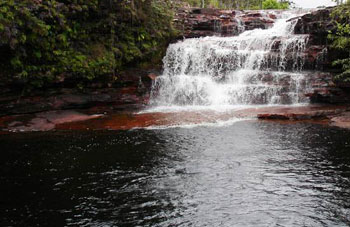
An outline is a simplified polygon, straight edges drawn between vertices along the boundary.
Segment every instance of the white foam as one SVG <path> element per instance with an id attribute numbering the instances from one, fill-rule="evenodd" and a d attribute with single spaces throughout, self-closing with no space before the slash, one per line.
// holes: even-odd
<path id="1" fill-rule="evenodd" d="M 217 120 L 214 122 L 210 122 L 190 123 L 180 123 L 171 125 L 151 126 L 143 128 L 141 129 L 151 130 L 162 130 L 174 128 L 185 128 L 189 129 L 199 127 L 228 127 L 234 125 L 235 123 L 249 120 L 253 120 L 253 118 L 230 118 L 232 119 L 224 120 Z M 139 129 L 141 128 L 133 128 L 135 129 Z"/>
<path id="2" fill-rule="evenodd" d="M 187 105 L 181 106 L 177 105 L 161 106 L 150 106 L 147 108 L 138 112 L 138 113 L 135 114 L 157 113 L 167 113 L 190 112 L 194 112 L 192 113 L 210 111 L 216 113 L 229 113 L 233 111 L 236 111 L 248 109 L 255 109 L 271 107 L 299 107 L 308 105 L 308 103 L 295 103 L 297 104 L 289 105 L 276 104 L 260 105 L 213 105 L 209 106 L 201 105 Z"/>

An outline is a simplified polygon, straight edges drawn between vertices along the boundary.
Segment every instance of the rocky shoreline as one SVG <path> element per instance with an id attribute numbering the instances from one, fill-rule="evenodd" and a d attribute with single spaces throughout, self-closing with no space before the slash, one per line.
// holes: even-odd
<path id="1" fill-rule="evenodd" d="M 119 110 L 130 109 L 137 109 L 148 103 L 152 82 L 157 75 L 146 70 L 129 70 L 128 72 L 121 76 L 115 84 L 109 83 L 94 83 L 82 89 L 62 86 L 32 91 L 29 95 L 23 95 L 17 92 L 0 92 L 0 117 L 5 116 L 23 114 L 32 114 L 47 111 L 58 110 L 81 109 L 87 109 L 100 106 L 109 106 L 113 109 Z"/>
<path id="2" fill-rule="evenodd" d="M 209 110 L 199 111 L 170 112 L 166 113 L 156 112 L 140 112 L 133 110 L 116 110 L 107 106 L 100 106 L 87 109 L 73 110 L 65 110 L 47 111 L 38 113 L 7 116 L 0 117 L 0 133 L 23 132 L 59 130 L 79 130 L 83 131 L 90 130 L 128 130 L 138 128 L 159 127 L 163 128 L 172 127 L 180 127 L 188 125 L 200 125 L 215 124 L 219 122 L 229 122 L 233 119 L 242 120 L 255 120 L 274 121 L 294 123 L 305 122 L 346 128 L 350 129 L 350 105 L 310 105 L 306 106 L 289 106 L 251 107 L 240 109 L 218 112 Z"/>

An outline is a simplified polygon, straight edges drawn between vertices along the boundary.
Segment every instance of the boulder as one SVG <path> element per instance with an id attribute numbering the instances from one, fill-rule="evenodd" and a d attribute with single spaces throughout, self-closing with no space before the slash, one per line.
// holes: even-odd
<path id="1" fill-rule="evenodd" d="M 332 118 L 331 119 L 331 125 L 339 127 L 344 128 L 350 129 L 350 112 L 347 112 L 343 113 L 339 115 Z"/>
<path id="2" fill-rule="evenodd" d="M 306 14 L 299 18 L 295 27 L 295 34 L 309 34 L 321 36 L 327 36 L 329 31 L 335 29 L 335 23 L 333 23 L 331 18 L 330 15 L 331 12 L 333 7 L 329 7 L 324 9 L 323 9 L 312 12 L 313 13 Z"/>

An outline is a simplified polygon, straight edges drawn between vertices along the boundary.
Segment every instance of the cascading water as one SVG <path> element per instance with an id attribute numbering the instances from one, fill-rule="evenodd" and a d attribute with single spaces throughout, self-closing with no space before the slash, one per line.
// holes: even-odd
<path id="1" fill-rule="evenodd" d="M 287 11 L 280 14 L 272 27 L 266 30 L 258 29 L 246 31 L 235 37 L 210 37 L 189 39 L 170 45 L 164 60 L 164 73 L 155 80 L 152 90 L 150 104 L 158 106 L 207 106 L 247 105 L 298 104 L 308 102 L 307 98 L 303 95 L 308 88 L 308 84 L 302 71 L 304 62 L 303 56 L 308 40 L 308 35 L 295 35 L 293 32 L 296 20 L 288 21 L 288 19 L 298 15 Z"/>

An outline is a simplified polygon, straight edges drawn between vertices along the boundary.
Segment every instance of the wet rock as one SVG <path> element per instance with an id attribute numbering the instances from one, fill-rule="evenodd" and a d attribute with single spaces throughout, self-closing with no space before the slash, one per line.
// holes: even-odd
<path id="1" fill-rule="evenodd" d="M 101 117 L 103 115 L 96 115 L 98 114 L 90 115 L 85 114 L 75 111 L 50 111 L 48 112 L 44 112 L 36 114 L 32 116 L 19 116 L 16 118 L 23 119 L 22 121 L 15 120 L 11 122 L 11 121 L 7 124 L 7 128 L 3 130 L 14 132 L 40 131 L 47 131 L 55 129 L 56 125 L 67 123 L 71 122 L 84 121 Z"/>
<path id="2" fill-rule="evenodd" d="M 176 20 L 174 20 L 176 26 L 182 33 L 182 37 L 178 38 L 191 38 L 207 36 L 232 36 L 237 35 L 245 30 L 251 30 L 257 28 L 265 29 L 271 26 L 277 17 L 273 13 L 265 14 L 258 11 L 250 10 L 246 11 L 230 10 L 206 9 L 180 9 L 176 15 Z"/>
<path id="3" fill-rule="evenodd" d="M 98 86 L 90 86 L 82 90 L 71 88 L 55 88 L 44 90 L 37 90 L 28 95 L 22 97 L 23 94 L 13 93 L 0 94 L 0 116 L 37 113 L 46 111 L 55 110 L 82 109 L 87 109 L 95 106 L 106 105 L 112 107 L 116 105 L 123 105 L 141 106 L 148 102 L 150 92 L 153 81 L 157 76 L 157 72 L 152 70 L 152 72 L 137 70 L 130 70 L 121 75 L 120 76 L 115 84 L 108 83 L 103 85 L 100 82 Z"/>
<path id="4" fill-rule="evenodd" d="M 54 124 L 50 122 L 46 119 L 42 118 L 34 118 L 27 123 L 23 125 L 11 126 L 9 126 L 7 130 L 13 132 L 20 132 L 39 131 L 47 131 L 52 130 L 55 128 L 55 124 Z"/>
<path id="5" fill-rule="evenodd" d="M 153 81 L 159 76 L 154 73 L 151 73 L 146 76 L 152 81 Z"/>
<path id="6" fill-rule="evenodd" d="M 350 112 L 346 112 L 338 116 L 331 118 L 331 125 L 334 126 L 345 128 L 346 128 L 350 129 Z"/>
<path id="7" fill-rule="evenodd" d="M 304 95 L 310 98 L 311 102 L 316 103 L 329 103 L 333 104 L 348 103 L 350 102 L 350 86 L 343 84 L 339 84 L 333 80 L 333 73 L 314 71 L 316 72 L 310 72 L 308 76 L 310 84 L 312 88 L 309 93 L 307 93 Z"/>
<path id="8" fill-rule="evenodd" d="M 268 17 L 274 20 L 278 18 L 277 17 L 275 14 L 268 14 Z"/>
<path id="9" fill-rule="evenodd" d="M 340 114 L 344 112 L 349 108 L 345 107 L 336 107 L 326 106 L 324 107 L 311 107 L 289 108 L 280 108 L 270 109 L 269 112 L 263 113 L 258 113 L 257 115 L 258 119 L 273 120 L 312 120 L 329 119 L 336 115 Z"/>
<path id="10" fill-rule="evenodd" d="M 175 170 L 175 174 L 186 174 L 187 172 L 186 168 L 180 168 L 182 169 L 177 169 Z"/>
<path id="11" fill-rule="evenodd" d="M 135 113 L 131 111 L 110 111 L 103 115 L 93 114 L 103 110 L 94 108 L 86 112 L 74 111 L 53 111 L 32 115 L 22 115 L 6 117 L 0 117 L 0 128 L 1 132 L 5 133 L 9 131 L 15 132 L 24 131 L 72 130 L 128 130 L 133 128 L 156 127 L 172 127 L 182 125 L 211 124 L 220 122 L 231 121 L 233 118 L 248 119 L 256 118 L 264 120 L 303 121 L 327 124 L 330 120 L 331 124 L 339 122 L 344 126 L 350 121 L 349 106 L 329 105 L 314 105 L 310 106 L 288 107 L 272 107 L 250 108 L 229 111 L 227 112 L 217 112 L 212 110 L 175 112 L 159 113 Z M 176 169 L 174 173 L 179 174 L 188 173 L 185 169 Z"/>
<path id="12" fill-rule="evenodd" d="M 309 34 L 321 36 L 326 36 L 328 35 L 328 31 L 334 30 L 335 29 L 335 25 L 330 17 L 330 14 L 332 10 L 332 6 L 324 9 L 318 10 L 308 14 L 306 14 L 299 18 L 297 23 L 295 27 L 295 33 L 298 34 Z"/>
<path id="13" fill-rule="evenodd" d="M 49 122 L 55 124 L 55 125 L 69 122 L 80 121 L 84 121 L 90 119 L 101 117 L 103 115 L 89 115 L 78 112 L 76 111 L 71 110 L 67 111 L 53 111 L 36 114 L 36 117 L 39 118 L 45 119 Z"/>
<path id="14" fill-rule="evenodd" d="M 277 119 L 282 120 L 289 120 L 290 118 L 290 116 L 286 114 L 271 114 L 265 113 L 267 114 L 258 114 L 258 118 L 261 119 L 269 119 L 273 120 Z"/>
<path id="15" fill-rule="evenodd" d="M 246 30 L 251 30 L 259 28 L 264 29 L 266 29 L 272 26 L 274 22 L 274 19 L 272 19 L 269 17 L 263 16 L 263 15 L 259 13 L 254 13 L 256 14 L 251 14 L 243 15 L 242 17 L 245 27 Z"/>

